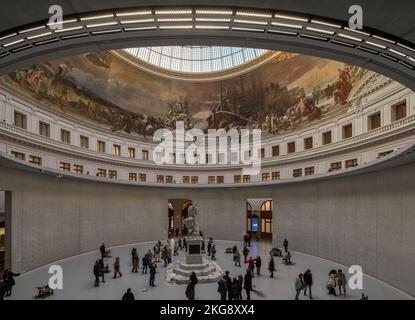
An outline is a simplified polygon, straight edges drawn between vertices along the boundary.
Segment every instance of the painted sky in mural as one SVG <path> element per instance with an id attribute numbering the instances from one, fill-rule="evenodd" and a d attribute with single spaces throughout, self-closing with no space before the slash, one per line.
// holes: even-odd
<path id="1" fill-rule="evenodd" d="M 205 130 L 209 128 L 260 128 L 272 134 L 277 134 L 310 125 L 317 120 L 334 116 L 346 111 L 347 99 L 354 85 L 366 70 L 339 62 L 308 56 L 287 53 L 283 53 L 259 68 L 242 75 L 220 81 L 199 83 L 165 78 L 148 73 L 124 62 L 109 52 L 86 54 L 47 62 L 20 70 L 1 78 L 1 82 L 14 90 L 23 91 L 35 99 L 68 114 L 76 114 L 110 127 L 114 132 L 119 131 L 149 136 L 158 128 L 174 128 L 176 121 L 183 120 L 187 128 L 197 127 Z"/>

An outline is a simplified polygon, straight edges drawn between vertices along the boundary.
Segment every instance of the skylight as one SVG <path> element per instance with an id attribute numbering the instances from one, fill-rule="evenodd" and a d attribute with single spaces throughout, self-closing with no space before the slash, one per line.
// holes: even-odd
<path id="1" fill-rule="evenodd" d="M 186 73 L 212 73 L 234 68 L 257 58 L 268 52 L 267 50 L 254 48 L 225 47 L 211 46 L 163 46 L 161 47 L 151 47 L 129 48 L 124 50 L 136 58 L 150 64 L 160 68 L 172 71 Z"/>

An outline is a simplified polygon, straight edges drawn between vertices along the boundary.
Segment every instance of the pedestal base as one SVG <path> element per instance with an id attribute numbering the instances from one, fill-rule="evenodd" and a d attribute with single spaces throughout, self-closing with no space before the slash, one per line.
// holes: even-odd
<path id="1" fill-rule="evenodd" d="M 190 264 L 185 261 L 181 260 L 168 265 L 166 272 L 166 281 L 179 284 L 187 284 L 190 276 L 192 272 L 195 272 L 198 279 L 198 283 L 208 283 L 217 282 L 223 275 L 223 271 L 221 267 L 214 261 L 209 261 L 202 258 L 202 262 L 199 264 Z"/>

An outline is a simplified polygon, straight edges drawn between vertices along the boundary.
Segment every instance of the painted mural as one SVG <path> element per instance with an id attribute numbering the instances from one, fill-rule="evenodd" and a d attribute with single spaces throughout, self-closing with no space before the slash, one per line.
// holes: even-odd
<path id="1" fill-rule="evenodd" d="M 174 128 L 177 120 L 185 121 L 186 128 L 214 129 L 223 128 L 260 128 L 271 134 L 277 134 L 311 125 L 317 120 L 336 116 L 347 111 L 347 100 L 353 87 L 366 71 L 360 68 L 339 62 L 303 55 L 283 53 L 255 70 L 226 80 L 211 82 L 195 82 L 175 80 L 151 74 L 128 64 L 109 52 L 92 53 L 49 61 L 20 70 L 0 78 L 2 85 L 26 94 L 52 108 L 58 109 L 67 114 L 75 114 L 107 126 L 114 132 L 126 132 L 148 137 L 158 128 Z"/>

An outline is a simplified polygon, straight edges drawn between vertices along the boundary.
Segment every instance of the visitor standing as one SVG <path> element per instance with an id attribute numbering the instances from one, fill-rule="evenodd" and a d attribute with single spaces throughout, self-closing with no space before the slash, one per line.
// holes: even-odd
<path id="1" fill-rule="evenodd" d="M 114 264 L 113 263 L 114 269 L 114 274 L 113 278 L 116 279 L 118 274 L 121 278 L 122 276 L 122 275 L 120 271 L 120 261 L 119 257 L 116 257 Z"/>
<path id="2" fill-rule="evenodd" d="M 285 238 L 283 242 L 283 246 L 286 253 L 288 252 L 288 240 Z"/>
<path id="3" fill-rule="evenodd" d="M 254 259 L 256 270 L 257 276 L 260 276 L 260 271 L 262 263 L 260 256 L 257 256 L 255 260 Z"/>
<path id="4" fill-rule="evenodd" d="M 222 302 L 223 301 L 226 300 L 226 291 L 227 293 L 226 281 L 223 276 L 218 282 L 218 292 L 220 293 Z"/>
<path id="5" fill-rule="evenodd" d="M 275 270 L 275 265 L 274 260 L 272 254 L 271 256 L 270 254 L 269 259 L 268 269 L 270 273 L 270 277 L 273 278 L 273 274 Z"/>
<path id="6" fill-rule="evenodd" d="M 335 278 L 336 272 L 335 270 L 331 270 L 329 274 L 329 278 L 327 284 L 328 294 L 331 295 L 337 296 L 335 289 L 336 285 L 336 280 Z"/>
<path id="7" fill-rule="evenodd" d="M 249 248 L 248 250 L 247 246 L 244 246 L 242 253 L 243 253 L 244 257 L 244 263 L 247 263 L 247 257 L 249 253 Z"/>
<path id="8" fill-rule="evenodd" d="M 302 289 L 303 291 L 304 285 L 303 278 L 303 274 L 299 274 L 297 278 L 295 280 L 295 289 L 296 291 L 295 300 L 299 300 L 299 296 Z"/>
<path id="9" fill-rule="evenodd" d="M 248 268 L 251 273 L 252 273 L 252 277 L 254 277 L 254 270 L 255 266 L 254 261 L 251 256 L 248 261 Z"/>
<path id="10" fill-rule="evenodd" d="M 15 273 L 8 269 L 6 269 L 3 274 L 3 280 L 6 284 L 6 297 L 12 296 L 11 295 L 13 286 L 16 284 L 14 278 L 15 277 L 20 275 L 20 273 Z"/>
<path id="11" fill-rule="evenodd" d="M 312 274 L 310 269 L 307 269 L 304 273 L 304 296 L 307 296 L 307 289 L 308 287 L 309 295 L 310 299 L 312 300 L 312 287 L 313 281 Z"/>
<path id="12" fill-rule="evenodd" d="M 102 260 L 104 260 L 106 252 L 106 248 L 104 243 L 103 242 L 100 248 L 101 256 Z"/>
<path id="13" fill-rule="evenodd" d="M 241 267 L 241 255 L 239 250 L 237 249 L 235 253 L 235 259 L 234 257 L 235 262 L 235 266 L 237 266 Z"/>
<path id="14" fill-rule="evenodd" d="M 207 245 L 207 248 L 208 256 L 212 256 L 211 255 L 212 242 L 210 238 Z"/>
<path id="15" fill-rule="evenodd" d="M 153 262 L 151 262 L 149 266 L 150 272 L 150 276 L 149 285 L 153 287 L 155 287 L 155 278 L 157 265 Z"/>
<path id="16" fill-rule="evenodd" d="M 99 264 L 100 274 L 102 278 L 102 282 L 105 283 L 105 267 L 103 259 L 99 259 Z"/>
<path id="17" fill-rule="evenodd" d="M 145 254 L 142 259 L 142 272 L 143 274 L 147 274 L 147 272 L 149 264 L 149 259 L 147 254 Z"/>
<path id="18" fill-rule="evenodd" d="M 139 257 L 136 251 L 133 257 L 133 267 L 132 271 L 133 273 L 137 273 L 138 272 L 139 264 Z"/>
<path id="19" fill-rule="evenodd" d="M 223 277 L 226 283 L 226 291 L 228 300 L 232 300 L 232 295 L 233 291 L 232 286 L 232 280 L 230 276 L 229 277 L 230 272 L 228 271 L 226 271 L 224 276 Z"/>
<path id="20" fill-rule="evenodd" d="M 242 291 L 244 279 L 242 275 L 240 273 L 238 276 L 238 285 L 237 290 L 238 300 L 242 300 Z"/>
<path id="21" fill-rule="evenodd" d="M 99 277 L 101 273 L 101 271 L 99 266 L 99 262 L 100 261 L 96 260 L 93 268 L 93 273 L 95 277 L 95 287 L 99 287 Z"/>
<path id="22" fill-rule="evenodd" d="M 211 258 L 212 260 L 216 260 L 216 248 L 215 244 L 213 244 L 211 250 Z"/>
<path id="23" fill-rule="evenodd" d="M 338 285 L 339 295 L 341 295 L 342 294 L 342 290 L 343 288 L 343 295 L 346 296 L 346 291 L 347 281 L 346 276 L 342 271 L 340 268 L 335 275 L 336 281 L 337 287 Z"/>
<path id="24" fill-rule="evenodd" d="M 186 289 L 186 297 L 190 300 L 194 300 L 195 298 L 195 287 L 198 282 L 198 280 L 195 272 L 192 272 L 189 279 L 189 282 Z"/>
<path id="25" fill-rule="evenodd" d="M 125 292 L 122 298 L 122 300 L 135 300 L 134 294 L 131 292 L 131 288 L 128 288 L 126 292 L 126 294 Z"/>
<path id="26" fill-rule="evenodd" d="M 247 300 L 250 300 L 250 293 L 252 290 L 252 274 L 248 269 L 244 277 L 244 288 L 246 292 L 247 296 Z"/>

